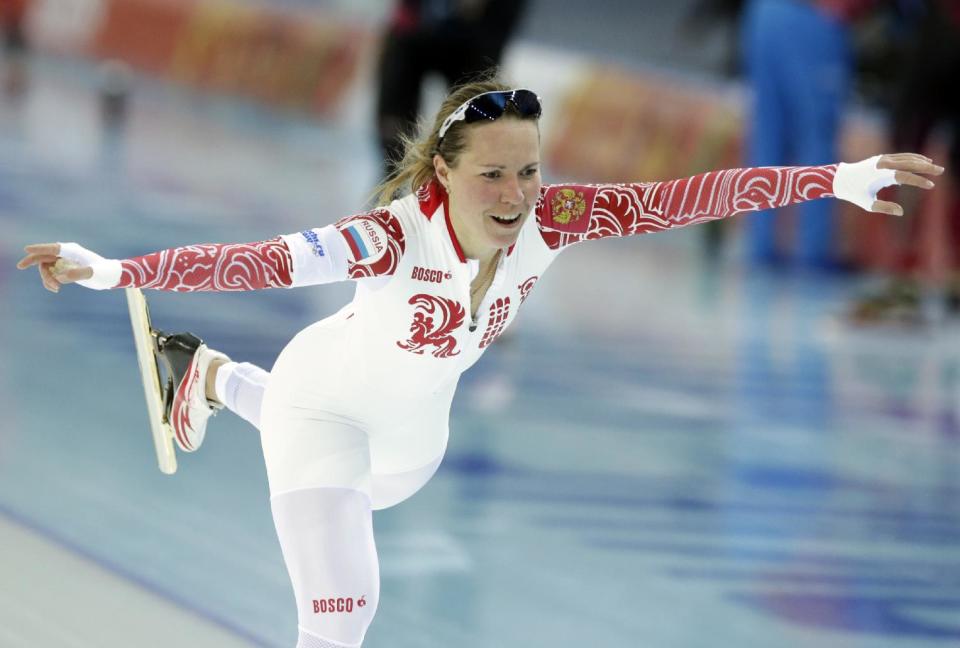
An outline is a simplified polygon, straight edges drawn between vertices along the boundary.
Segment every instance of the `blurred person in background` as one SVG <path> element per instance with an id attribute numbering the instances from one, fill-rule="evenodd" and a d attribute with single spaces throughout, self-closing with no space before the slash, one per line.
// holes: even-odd
<path id="1" fill-rule="evenodd" d="M 703 41 L 719 31 L 724 43 L 722 56 L 716 61 L 716 71 L 729 79 L 740 78 L 743 56 L 740 49 L 739 25 L 746 0 L 696 0 L 687 11 L 678 29 L 678 35 L 685 48 L 702 48 Z M 715 221 L 702 227 L 705 259 L 712 263 L 718 262 L 728 233 L 727 221 Z"/>
<path id="2" fill-rule="evenodd" d="M 741 34 L 745 73 L 753 93 L 752 111 L 747 132 L 747 158 L 750 166 L 824 164 L 837 158 L 837 146 L 842 114 L 850 88 L 853 62 L 850 44 L 850 23 L 872 8 L 874 0 L 748 0 L 742 17 Z M 798 210 L 792 262 L 799 268 L 829 270 L 838 267 L 834 247 L 835 224 L 832 217 L 833 204 L 821 201 L 804 204 Z M 746 222 L 746 253 L 749 261 L 760 265 L 779 266 L 788 260 L 777 246 L 778 214 L 766 213 Z"/>
<path id="3" fill-rule="evenodd" d="M 898 3 L 898 29 L 906 29 L 905 45 L 901 49 L 894 82 L 890 135 L 893 146 L 919 150 L 927 149 L 934 135 L 941 134 L 947 138 L 949 165 L 953 187 L 947 207 L 947 240 L 941 243 L 950 247 L 945 295 L 948 314 L 960 314 L 960 176 L 956 167 L 960 162 L 960 90 L 956 81 L 960 70 L 960 0 L 912 0 Z M 850 310 L 850 319 L 857 324 L 891 323 L 913 325 L 924 323 L 921 274 L 924 270 L 920 223 L 918 214 L 894 224 L 892 258 L 887 260 L 890 275 L 882 288 L 857 300 Z"/>
<path id="4" fill-rule="evenodd" d="M 714 31 L 720 31 L 725 45 L 722 59 L 717 62 L 719 72 L 729 78 L 739 77 L 741 73 L 742 57 L 740 50 L 740 40 L 737 28 L 747 0 L 696 0 L 683 17 L 679 30 L 679 35 L 685 42 L 687 47 L 699 47 L 704 39 L 709 37 Z"/>
<path id="5" fill-rule="evenodd" d="M 431 479 L 446 452 L 450 409 L 460 377 L 508 327 L 540 277 L 565 249 L 587 241 L 657 232 L 778 206 L 836 196 L 875 212 L 900 213 L 898 204 L 876 200 L 877 188 L 901 183 L 929 189 L 943 169 L 914 153 L 879 156 L 853 164 L 724 170 L 666 182 L 543 185 L 540 174 L 540 100 L 535 93 L 492 79 L 455 88 L 418 140 L 409 142 L 395 175 L 380 187 L 378 208 L 342 218 L 334 224 L 252 243 L 192 245 L 129 259 L 106 259 L 74 243 L 29 244 L 18 268 L 38 267 L 44 287 L 54 292 L 74 280 L 91 289 L 133 287 L 190 292 L 296 287 L 350 280 L 358 282 L 354 299 L 340 311 L 296 334 L 269 371 L 248 363 L 236 363 L 190 334 L 158 335 L 160 353 L 175 383 L 166 410 L 180 450 L 195 451 L 204 439 L 207 422 L 216 409 L 229 408 L 260 430 L 276 528 L 298 609 L 299 648 L 358 648 L 379 605 L 379 571 L 371 511 L 391 507 L 411 497 Z M 630 278 L 619 275 L 594 278 L 629 288 Z M 493 645 L 513 645 L 508 637 Z"/>
<path id="6" fill-rule="evenodd" d="M 4 59 L 3 64 L 3 76 L 2 83 L 5 96 L 14 98 L 20 96 L 26 88 L 27 80 L 26 58 L 28 46 L 25 28 L 25 21 L 26 13 L 30 0 L 0 0 L 0 27 L 2 31 Z"/>
<path id="7" fill-rule="evenodd" d="M 468 81 L 490 69 L 499 67 L 506 44 L 515 32 L 526 5 L 526 0 L 398 0 L 395 5 L 383 41 L 378 73 L 376 126 L 383 157 L 383 173 L 386 178 L 395 171 L 404 151 L 403 138 L 414 136 L 421 103 L 422 88 L 428 75 L 435 74 L 441 75 L 448 87 Z"/>

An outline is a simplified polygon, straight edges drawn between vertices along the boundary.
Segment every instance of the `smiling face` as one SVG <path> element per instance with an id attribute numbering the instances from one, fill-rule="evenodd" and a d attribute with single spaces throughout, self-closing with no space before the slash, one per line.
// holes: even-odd
<path id="1" fill-rule="evenodd" d="M 466 136 L 466 146 L 454 167 L 450 167 L 440 155 L 433 157 L 436 176 L 448 191 L 451 222 L 465 255 L 469 258 L 484 260 L 491 258 L 497 250 L 514 244 L 524 223 L 538 199 L 541 186 L 539 130 L 536 121 L 517 119 L 506 116 L 495 121 L 470 124 Z"/>

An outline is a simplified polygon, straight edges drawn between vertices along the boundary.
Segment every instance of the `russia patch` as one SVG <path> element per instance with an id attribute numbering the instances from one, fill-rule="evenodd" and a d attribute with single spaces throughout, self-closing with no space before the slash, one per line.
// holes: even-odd
<path id="1" fill-rule="evenodd" d="M 338 229 L 349 247 L 356 263 L 362 262 L 371 263 L 381 258 L 386 250 L 387 235 L 383 227 L 371 219 L 367 218 L 362 218 L 351 221 Z"/>
<path id="2" fill-rule="evenodd" d="M 546 218 L 541 218 L 541 226 L 552 230 L 577 234 L 582 234 L 588 231 L 593 204 L 597 191 L 596 187 L 576 185 L 560 185 L 549 187 L 544 195 L 543 202 Z"/>

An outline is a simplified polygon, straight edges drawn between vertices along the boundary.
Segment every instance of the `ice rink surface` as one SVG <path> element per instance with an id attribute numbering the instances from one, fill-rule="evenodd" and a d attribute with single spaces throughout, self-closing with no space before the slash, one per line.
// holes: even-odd
<path id="1" fill-rule="evenodd" d="M 860 284 L 857 278 L 747 270 L 730 253 L 713 262 L 701 255 L 703 232 L 692 229 L 635 239 L 588 243 L 566 252 L 534 290 L 516 324 L 460 382 L 446 460 L 431 484 L 409 501 L 374 517 L 383 580 L 381 602 L 365 648 L 484 648 L 506 646 L 937 648 L 960 645 L 960 336 L 955 325 L 914 332 L 851 330 L 837 317 Z M 38 60 L 25 101 L 0 104 L 0 409 L 0 647 L 241 646 L 290 647 L 297 637 L 293 599 L 272 525 L 257 432 L 227 412 L 214 419 L 201 452 L 180 458 L 179 473 L 167 478 L 156 469 L 123 294 L 68 287 L 56 296 L 43 290 L 35 273 L 13 269 L 24 243 L 74 240 L 115 258 L 188 243 L 253 241 L 328 223 L 360 209 L 379 171 L 364 104 L 332 121 L 315 122 L 139 81 L 125 129 L 104 129 L 96 106 L 96 72 L 86 65 Z M 350 298 L 351 285 L 251 294 L 148 295 L 157 326 L 194 332 L 234 358 L 268 367 L 288 339 Z"/>

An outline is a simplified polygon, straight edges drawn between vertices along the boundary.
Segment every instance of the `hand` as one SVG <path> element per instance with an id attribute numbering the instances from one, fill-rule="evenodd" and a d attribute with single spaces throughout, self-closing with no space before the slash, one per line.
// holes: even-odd
<path id="1" fill-rule="evenodd" d="M 938 176 L 943 173 L 944 168 L 933 163 L 932 159 L 915 153 L 883 154 L 876 164 L 876 169 L 889 169 L 894 171 L 894 179 L 897 184 L 914 186 L 924 189 L 931 189 L 936 185 L 923 175 Z M 900 216 L 904 215 L 903 210 L 899 204 L 888 201 L 875 200 L 870 211 Z"/>
<path id="2" fill-rule="evenodd" d="M 893 202 L 877 200 L 877 193 L 883 188 L 898 184 L 906 184 L 928 189 L 934 187 L 933 182 L 922 176 L 927 175 L 941 175 L 943 168 L 934 164 L 930 159 L 917 154 L 899 154 L 879 155 L 853 164 L 843 163 L 838 164 L 833 183 L 833 193 L 835 197 L 856 204 L 864 210 L 901 216 L 904 212 L 900 205 Z"/>
<path id="3" fill-rule="evenodd" d="M 25 269 L 34 265 L 38 267 L 42 283 L 46 289 L 52 292 L 58 292 L 62 285 L 88 279 L 93 276 L 93 267 L 77 265 L 60 256 L 60 243 L 49 243 L 47 244 L 33 244 L 25 247 L 26 256 L 17 263 L 17 269 Z"/>

